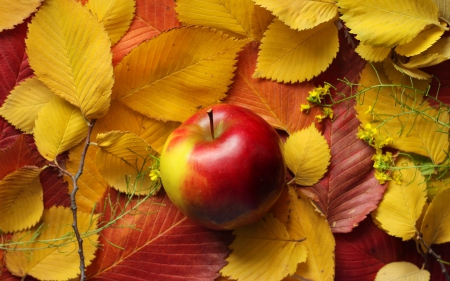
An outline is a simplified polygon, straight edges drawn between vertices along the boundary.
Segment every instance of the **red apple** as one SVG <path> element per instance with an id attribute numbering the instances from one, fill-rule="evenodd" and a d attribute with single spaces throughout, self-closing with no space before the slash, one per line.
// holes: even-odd
<path id="1" fill-rule="evenodd" d="M 280 195 L 284 185 L 286 168 L 282 150 L 282 143 L 276 131 L 262 118 L 248 109 L 233 105 L 219 104 L 201 110 L 187 120 L 168 137 L 161 154 L 160 169 L 163 186 L 172 202 L 177 207 L 188 217 L 204 227 L 220 230 L 233 229 L 256 222 L 265 215 Z"/>

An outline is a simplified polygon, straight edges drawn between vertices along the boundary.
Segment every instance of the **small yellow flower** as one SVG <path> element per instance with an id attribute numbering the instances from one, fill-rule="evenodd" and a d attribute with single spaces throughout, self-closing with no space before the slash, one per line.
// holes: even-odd
<path id="1" fill-rule="evenodd" d="M 306 111 L 306 113 L 308 113 L 310 108 L 311 108 L 310 104 L 301 104 L 301 112 Z"/>
<path id="2" fill-rule="evenodd" d="M 375 170 L 375 171 L 374 175 L 377 180 L 378 180 L 380 184 L 386 184 L 384 183 L 388 180 L 391 180 L 392 178 L 387 174 L 386 173 L 379 170 Z"/>
<path id="3" fill-rule="evenodd" d="M 327 117 L 327 116 L 320 115 L 316 115 L 315 118 L 318 119 L 318 122 L 323 122 L 321 121 Z"/>
<path id="4" fill-rule="evenodd" d="M 161 177 L 160 171 L 155 169 L 153 169 L 151 170 L 149 175 L 152 181 L 154 181 Z"/>
<path id="5" fill-rule="evenodd" d="M 327 84 L 322 87 L 321 86 L 317 87 L 316 87 L 311 91 L 309 91 L 309 95 L 306 99 L 307 101 L 318 104 L 319 102 L 320 104 L 322 99 L 325 95 L 329 94 L 330 85 L 328 84 Z"/>
<path id="6" fill-rule="evenodd" d="M 367 111 L 365 111 L 365 114 L 373 114 L 373 106 L 369 106 Z"/>
<path id="7" fill-rule="evenodd" d="M 324 116 L 329 117 L 331 120 L 334 116 L 334 112 L 331 108 L 327 107 L 323 109 L 323 112 Z"/>
<path id="8" fill-rule="evenodd" d="M 393 176 L 393 180 L 395 181 L 397 185 L 401 185 L 402 183 L 402 175 L 399 173 L 398 173 Z"/>

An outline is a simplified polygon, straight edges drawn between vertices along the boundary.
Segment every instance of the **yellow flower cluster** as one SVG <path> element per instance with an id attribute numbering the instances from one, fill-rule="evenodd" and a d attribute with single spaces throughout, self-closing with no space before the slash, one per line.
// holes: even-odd
<path id="1" fill-rule="evenodd" d="M 301 104 L 301 111 L 304 112 L 308 113 L 311 107 L 312 106 L 317 105 L 321 105 L 322 101 L 325 97 L 326 95 L 330 95 L 330 85 L 326 83 L 323 87 L 319 86 L 320 87 L 316 87 L 311 91 L 309 91 L 309 95 L 306 99 L 308 102 L 308 104 Z M 331 120 L 334 116 L 334 111 L 329 107 L 323 107 L 322 111 L 322 115 L 316 115 L 315 118 L 320 122 L 324 119 L 329 117 Z"/>
<path id="2" fill-rule="evenodd" d="M 390 175 L 391 168 L 395 165 L 392 154 L 393 153 L 389 152 L 383 153 L 382 148 L 392 143 L 393 139 L 389 137 L 386 137 L 380 134 L 378 128 L 375 128 L 369 123 L 362 128 L 360 127 L 358 130 L 357 137 L 363 140 L 376 149 L 376 154 L 371 158 L 374 162 L 373 166 L 375 169 L 374 177 L 378 180 L 380 184 L 384 184 L 388 180 L 395 180 L 398 184 L 401 183 L 401 179 L 397 174 L 393 179 Z"/>

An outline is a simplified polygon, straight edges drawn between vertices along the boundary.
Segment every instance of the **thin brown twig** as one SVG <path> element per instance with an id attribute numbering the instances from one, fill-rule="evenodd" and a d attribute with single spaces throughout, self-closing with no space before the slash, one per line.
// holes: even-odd
<path id="1" fill-rule="evenodd" d="M 450 281 L 450 277 L 441 258 L 441 256 L 436 253 L 431 247 L 427 245 L 425 241 L 423 239 L 421 234 L 417 235 L 417 240 L 427 249 L 427 253 L 431 254 L 437 261 L 440 264 L 441 270 L 444 276 L 447 281 Z"/>
<path id="2" fill-rule="evenodd" d="M 86 155 L 88 149 L 90 144 L 90 139 L 93 128 L 96 120 L 94 119 L 89 123 L 88 127 L 88 131 L 82 153 L 77 173 L 73 175 L 68 171 L 64 169 L 57 164 L 55 165 L 62 173 L 66 175 L 72 179 L 73 186 L 73 190 L 70 194 L 71 208 L 73 216 L 73 221 L 72 225 L 78 244 L 78 251 L 80 259 L 80 281 L 84 281 L 86 279 L 85 270 L 85 260 L 83 248 L 83 240 L 81 236 L 80 232 L 78 228 L 77 217 L 77 213 L 76 194 L 79 188 L 78 185 L 78 180 L 81 176 L 83 172 Z"/>

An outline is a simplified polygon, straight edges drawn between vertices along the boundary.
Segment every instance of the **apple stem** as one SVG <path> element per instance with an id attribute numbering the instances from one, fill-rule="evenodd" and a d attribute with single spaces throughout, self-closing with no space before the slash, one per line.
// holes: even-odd
<path id="1" fill-rule="evenodd" d="M 212 109 L 208 109 L 207 111 L 208 117 L 209 115 L 210 125 L 212 139 L 215 139 L 214 132 L 213 116 L 213 111 Z"/>

